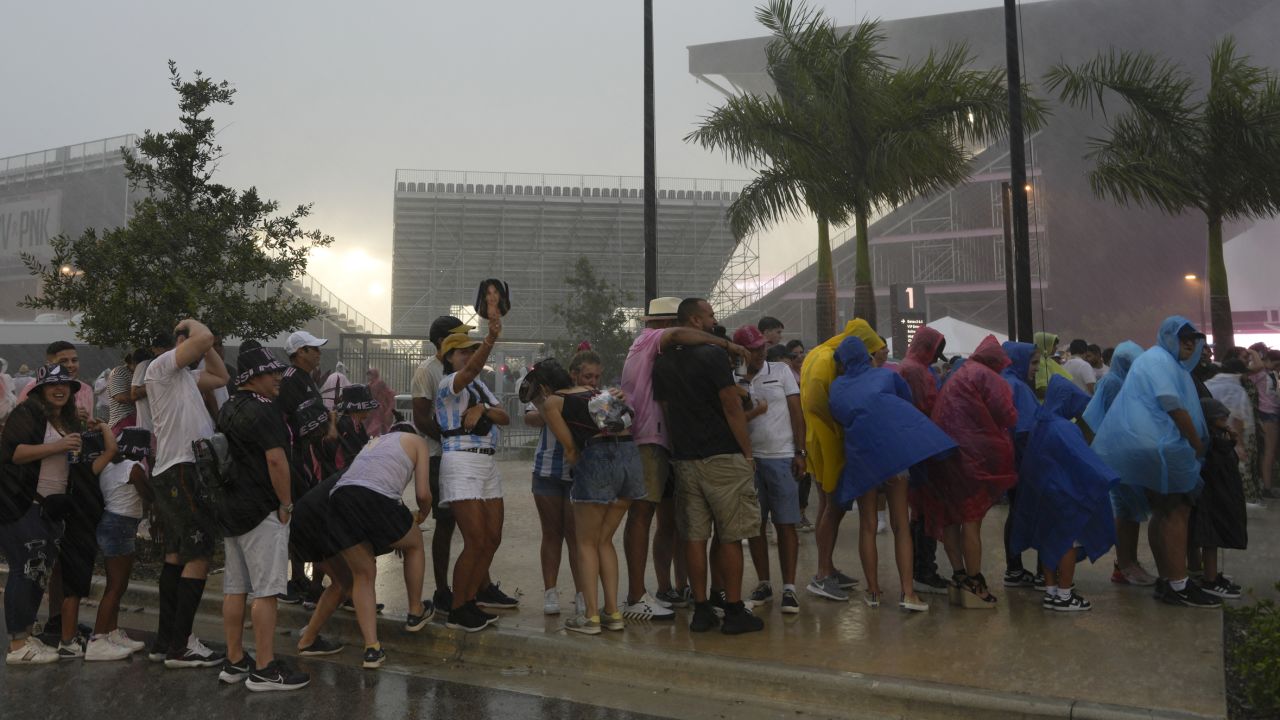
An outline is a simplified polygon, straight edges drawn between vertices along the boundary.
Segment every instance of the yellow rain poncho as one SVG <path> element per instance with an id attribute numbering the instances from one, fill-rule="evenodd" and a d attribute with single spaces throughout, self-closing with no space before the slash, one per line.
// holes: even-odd
<path id="1" fill-rule="evenodd" d="M 1044 397 L 1047 391 L 1049 380 L 1052 375 L 1060 375 L 1074 383 L 1073 377 L 1058 363 L 1052 359 L 1052 353 L 1059 340 L 1056 334 L 1045 332 L 1036 332 L 1034 336 L 1034 342 L 1040 352 L 1040 362 L 1035 381 L 1035 389 L 1039 397 Z"/>
<path id="2" fill-rule="evenodd" d="M 844 339 L 854 335 L 862 340 L 870 354 L 884 347 L 884 342 L 865 320 L 855 318 L 847 323 L 843 332 L 829 339 L 809 352 L 802 365 L 800 381 L 800 397 L 806 425 L 806 447 L 808 455 L 807 467 L 824 492 L 833 492 L 837 486 L 844 463 L 843 433 L 840 425 L 832 417 L 828 406 L 830 386 L 837 376 L 835 357 L 835 351 Z"/>

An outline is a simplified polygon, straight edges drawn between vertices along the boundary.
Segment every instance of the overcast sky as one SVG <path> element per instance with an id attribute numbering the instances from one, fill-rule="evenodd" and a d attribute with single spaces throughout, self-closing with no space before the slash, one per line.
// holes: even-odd
<path id="1" fill-rule="evenodd" d="M 61 0 L 6 6 L 5 61 L 0 66 L 5 111 L 0 114 L 0 157 L 149 129 L 163 131 L 176 127 L 176 100 L 167 83 L 167 60 L 236 85 L 236 105 L 216 111 L 225 155 L 216 180 L 241 189 L 251 185 L 286 206 L 314 202 L 314 226 L 336 237 L 332 248 L 313 257 L 311 271 L 349 302 L 383 324 L 389 321 L 393 185 L 396 168 L 642 175 L 642 1 L 365 2 L 226 0 L 213 4 Z M 748 172 L 681 139 L 721 96 L 687 74 L 687 46 L 762 35 L 751 0 L 655 0 L 658 173 L 667 176 L 747 179 Z M 891 19 L 998 5 L 996 0 L 848 0 L 816 3 L 843 25 L 864 17 Z M 817 244 L 803 222 L 770 234 L 762 241 L 762 268 L 767 276 L 806 255 Z"/>

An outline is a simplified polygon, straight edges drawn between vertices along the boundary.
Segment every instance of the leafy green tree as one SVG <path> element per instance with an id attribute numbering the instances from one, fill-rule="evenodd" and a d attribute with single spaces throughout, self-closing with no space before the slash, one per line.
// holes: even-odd
<path id="1" fill-rule="evenodd" d="M 765 98 L 747 93 L 730 99 L 687 138 L 709 148 L 724 150 L 733 160 L 762 167 L 757 177 L 729 210 L 732 224 L 739 231 L 762 228 L 786 216 L 811 212 L 819 218 L 819 333 L 834 334 L 834 292 L 824 291 L 832 277 L 828 223 L 855 222 L 855 314 L 875 324 L 876 310 L 870 263 L 868 225 L 872 214 L 954 186 L 968 179 L 973 145 L 992 142 L 1008 134 L 1007 88 L 1004 70 L 969 70 L 973 57 L 965 45 L 952 46 L 917 63 L 898 65 L 880 49 L 886 37 L 875 21 L 840 30 L 823 13 L 788 0 L 773 0 L 757 11 L 758 20 L 774 34 L 767 51 L 767 69 L 777 93 Z M 1024 90 L 1025 123 L 1030 130 L 1040 127 L 1045 116 L 1043 105 Z"/>
<path id="2" fill-rule="evenodd" d="M 1231 36 L 1217 42 L 1209 56 L 1207 91 L 1197 88 L 1195 80 L 1184 68 L 1145 52 L 1110 51 L 1078 66 L 1056 65 L 1047 73 L 1044 83 L 1068 104 L 1100 113 L 1106 118 L 1105 137 L 1091 139 L 1089 155 L 1096 162 L 1089 179 L 1094 193 L 1123 205 L 1151 206 L 1173 216 L 1194 209 L 1205 215 L 1208 228 L 1208 269 L 1211 321 L 1215 344 L 1229 346 L 1235 343 L 1223 249 L 1223 222 L 1271 216 L 1280 211 L 1280 87 L 1274 71 L 1249 64 L 1249 58 L 1240 54 Z M 1128 112 L 1108 114 L 1105 103 L 1109 95 L 1126 103 Z"/>
<path id="3" fill-rule="evenodd" d="M 51 241 L 53 255 L 48 265 L 24 254 L 25 265 L 41 282 L 40 295 L 24 299 L 25 307 L 83 312 L 79 335 L 93 345 L 116 347 L 142 346 L 156 329 L 171 329 L 182 317 L 196 316 L 219 332 L 244 338 L 269 338 L 298 327 L 321 313 L 320 308 L 283 292 L 283 284 L 305 272 L 308 248 L 330 244 L 333 239 L 317 230 L 302 229 L 312 207 L 304 204 L 287 214 L 278 214 L 279 203 L 260 197 L 255 187 L 241 192 L 211 181 L 223 148 L 217 145 L 214 120 L 205 113 L 214 105 L 232 104 L 235 91 L 226 81 L 214 82 L 197 71 L 191 81 L 184 80 L 170 61 L 171 86 L 178 95 L 181 128 L 164 133 L 145 132 L 135 149 L 121 148 L 130 185 L 147 191 L 125 226 L 101 231 L 90 229 L 78 238 L 61 236 Z"/>
<path id="4" fill-rule="evenodd" d="M 604 378 L 619 377 L 632 340 L 629 317 L 626 311 L 630 301 L 629 296 L 597 275 L 587 257 L 581 255 L 574 265 L 572 273 L 564 278 L 569 294 L 566 303 L 553 306 L 552 311 L 564 321 L 565 339 L 551 343 L 552 353 L 567 365 L 581 341 L 589 341 L 604 363 Z"/>

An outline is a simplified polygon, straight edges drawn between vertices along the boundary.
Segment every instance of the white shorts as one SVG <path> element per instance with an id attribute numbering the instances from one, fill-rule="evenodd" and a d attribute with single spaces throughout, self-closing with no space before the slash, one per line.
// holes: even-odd
<path id="1" fill-rule="evenodd" d="M 250 600 L 263 597 L 273 597 L 286 592 L 289 567 L 288 551 L 289 527 L 281 523 L 276 512 L 271 512 L 256 528 L 242 535 L 225 538 L 225 571 L 223 583 L 224 595 L 246 594 Z"/>
<path id="2" fill-rule="evenodd" d="M 443 507 L 455 501 L 499 499 L 503 497 L 501 482 L 494 456 L 468 452 L 446 450 L 442 455 L 439 480 L 440 496 L 438 504 Z"/>

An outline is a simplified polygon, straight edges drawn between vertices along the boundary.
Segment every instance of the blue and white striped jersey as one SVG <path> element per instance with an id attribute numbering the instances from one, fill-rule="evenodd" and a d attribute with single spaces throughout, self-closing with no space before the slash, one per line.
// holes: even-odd
<path id="1" fill-rule="evenodd" d="M 553 478 L 565 481 L 570 480 L 570 468 L 565 459 L 564 447 L 549 428 L 544 425 L 541 431 L 534 461 L 533 474 L 538 477 Z M 525 408 L 527 412 L 537 410 L 530 402 Z"/>
<path id="2" fill-rule="evenodd" d="M 435 409 L 437 421 L 442 432 L 462 427 L 462 416 L 473 403 L 483 402 L 491 405 L 500 405 L 499 401 L 485 385 L 477 379 L 456 395 L 453 391 L 453 381 L 456 373 L 451 373 L 441 379 L 436 396 Z M 483 437 L 469 434 L 442 437 L 442 444 L 443 451 L 457 451 L 472 448 L 497 448 L 500 435 L 500 428 L 495 424 L 488 434 Z"/>

